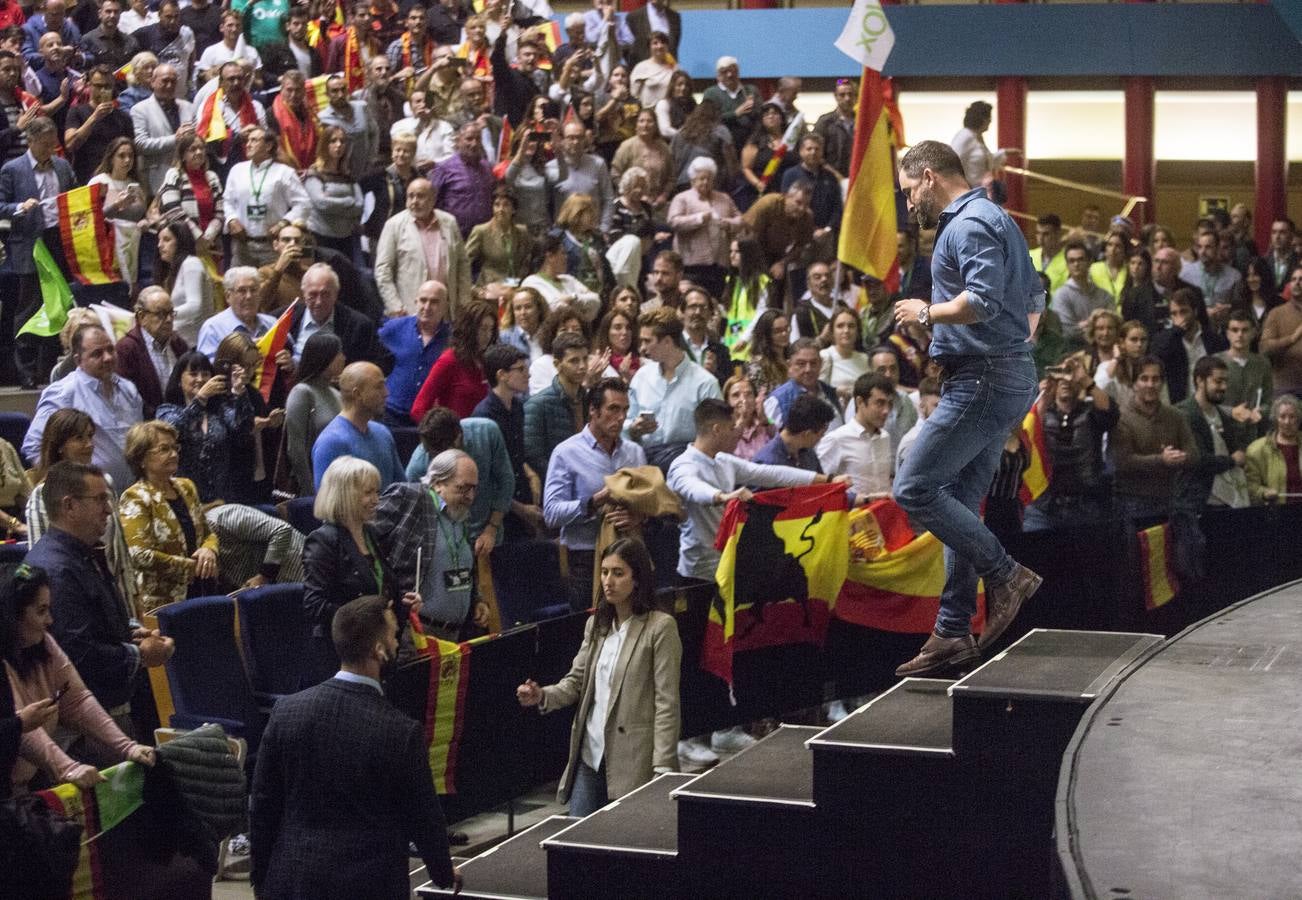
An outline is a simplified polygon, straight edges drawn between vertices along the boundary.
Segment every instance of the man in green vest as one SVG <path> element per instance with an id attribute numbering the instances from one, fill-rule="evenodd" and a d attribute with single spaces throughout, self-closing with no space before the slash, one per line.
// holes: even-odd
<path id="1" fill-rule="evenodd" d="M 1060 216 L 1050 213 L 1038 218 L 1036 230 L 1038 246 L 1029 253 L 1036 270 L 1047 275 L 1050 281 L 1050 295 L 1065 283 L 1069 277 L 1062 245 L 1062 228 Z"/>

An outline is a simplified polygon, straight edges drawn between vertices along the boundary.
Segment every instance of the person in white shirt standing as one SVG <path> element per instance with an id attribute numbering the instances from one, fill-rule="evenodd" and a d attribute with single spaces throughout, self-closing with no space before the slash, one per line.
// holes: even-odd
<path id="1" fill-rule="evenodd" d="M 800 486 L 829 482 L 829 476 L 801 469 L 753 463 L 732 455 L 742 434 L 730 408 L 722 399 L 708 398 L 699 402 L 694 413 L 696 439 L 669 466 L 667 485 L 683 499 L 686 518 L 681 526 L 678 574 L 685 578 L 712 581 L 721 556 L 713 544 L 726 507 L 732 499 L 749 500 L 753 496 L 747 485 L 772 488 Z M 714 732 L 707 747 L 702 739 L 681 741 L 678 750 L 681 760 L 698 765 L 709 764 L 717 760 L 714 750 L 739 751 L 754 743 L 754 739 L 736 727 Z M 837 481 L 849 481 L 843 475 Z"/>
<path id="2" fill-rule="evenodd" d="M 849 475 L 852 490 L 860 503 L 889 497 L 893 471 L 893 458 L 891 438 L 885 427 L 895 396 L 894 386 L 887 376 L 872 372 L 859 376 L 854 385 L 855 412 L 850 421 L 827 434 L 817 446 L 816 451 L 823 470 L 830 475 Z"/>
<path id="3" fill-rule="evenodd" d="M 269 130 L 259 125 L 246 130 L 244 137 L 247 160 L 233 166 L 227 178 L 223 194 L 223 205 L 227 232 L 231 237 L 233 265 L 258 267 L 275 263 L 278 255 L 272 245 L 272 234 L 279 223 L 302 220 L 307 212 L 308 195 L 301 181 L 290 167 L 274 160 L 275 138 Z"/>

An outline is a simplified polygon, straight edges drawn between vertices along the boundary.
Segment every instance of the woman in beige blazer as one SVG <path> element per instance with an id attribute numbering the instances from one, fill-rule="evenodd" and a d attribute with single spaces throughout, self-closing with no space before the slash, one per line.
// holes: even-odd
<path id="1" fill-rule="evenodd" d="M 545 713 L 579 703 L 571 733 L 568 765 L 560 781 L 558 799 L 569 802 L 570 815 L 583 817 L 644 784 L 658 773 L 677 770 L 677 744 L 680 727 L 679 689 L 681 645 L 674 618 L 652 608 L 654 580 L 650 558 L 643 543 L 625 538 L 613 542 L 600 557 L 601 595 L 569 674 L 553 685 L 541 687 L 529 679 L 516 690 L 522 706 L 538 706 Z"/>

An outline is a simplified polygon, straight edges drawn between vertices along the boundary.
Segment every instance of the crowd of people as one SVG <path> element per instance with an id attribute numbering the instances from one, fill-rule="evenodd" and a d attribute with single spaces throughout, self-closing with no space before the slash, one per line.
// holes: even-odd
<path id="1" fill-rule="evenodd" d="M 153 760 L 131 715 L 149 702 L 144 671 L 183 649 L 139 622 L 162 604 L 274 582 L 302 582 L 311 650 L 302 686 L 374 680 L 413 648 L 413 628 L 454 641 L 484 633 L 494 616 L 481 591 L 478 564 L 504 543 L 555 540 L 566 550 L 573 609 L 597 607 L 571 672 L 556 685 L 521 684 L 519 703 L 547 711 L 579 703 L 561 795 L 579 815 L 683 761 L 702 765 L 753 740 L 738 728 L 680 742 L 677 675 L 681 650 L 672 618 L 654 610 L 653 589 L 671 579 L 713 581 L 723 506 L 760 488 L 842 481 L 857 504 L 886 498 L 947 377 L 923 323 L 896 324 L 895 300 L 932 297 L 928 231 L 900 228 L 898 286 L 853 271 L 834 258 L 855 122 L 856 85 L 838 81 L 835 109 L 810 123 L 799 110 L 800 79 L 783 77 L 767 100 L 727 56 L 702 94 L 676 62 L 682 20 L 664 0 L 623 15 L 607 0 L 563 20 L 568 41 L 550 50 L 530 4 L 401 3 L 141 3 L 0 0 L 0 219 L 9 223 L 0 278 L 0 381 L 44 388 L 22 447 L 0 446 L 1 525 L 32 543 L 27 560 L 0 589 L 0 646 L 23 736 L 12 748 L 12 788 L 64 780 L 93 784 L 99 764 Z M 1273 222 L 1269 247 L 1253 246 L 1250 211 L 1240 206 L 1199 220 L 1186 248 L 1170 229 L 1088 210 L 1076 229 L 1042 214 L 1030 258 L 1050 299 L 1033 340 L 1050 485 L 1023 513 L 1015 498 L 1030 450 L 1014 431 L 988 494 L 987 520 L 1009 530 L 1043 528 L 1302 499 L 1298 446 L 1302 376 L 1302 239 L 1289 219 Z M 56 197 L 78 185 L 101 184 L 119 281 L 77 285 L 62 342 L 16 331 L 44 303 L 32 249 L 39 238 L 66 271 Z M 287 780 L 259 767 L 254 813 L 255 886 L 288 883 L 259 853 L 292 856 L 265 805 L 284 801 Z M 983 144 L 991 109 L 974 103 L 954 143 L 965 179 L 997 199 L 1002 155 Z M 658 526 L 610 477 L 646 465 L 683 509 L 680 527 Z M 319 527 L 304 535 L 274 509 L 291 498 L 310 498 Z M 432 877 L 453 878 L 427 820 L 420 821 Z M 675 572 L 654 571 L 646 545 L 676 538 Z M 123 334 L 86 305 L 113 304 L 135 317 Z M 278 721 L 293 735 L 313 707 L 306 700 Z M 258 340 L 276 329 L 284 341 L 267 360 Z M 609 685 L 616 664 L 629 668 L 616 702 Z M 261 763 L 286 766 L 287 743 Z"/>

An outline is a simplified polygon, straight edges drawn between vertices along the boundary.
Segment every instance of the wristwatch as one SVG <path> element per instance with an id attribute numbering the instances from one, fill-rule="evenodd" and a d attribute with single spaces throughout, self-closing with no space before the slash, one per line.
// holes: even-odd
<path id="1" fill-rule="evenodd" d="M 930 328 L 932 323 L 931 324 L 930 305 L 924 305 L 919 311 L 917 315 L 918 322 L 925 328 Z"/>

